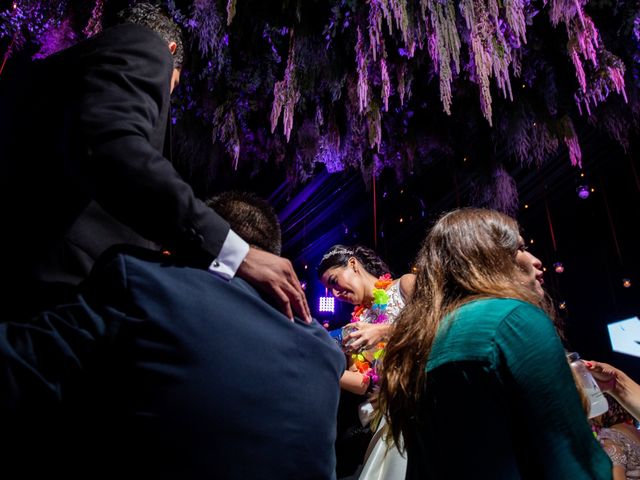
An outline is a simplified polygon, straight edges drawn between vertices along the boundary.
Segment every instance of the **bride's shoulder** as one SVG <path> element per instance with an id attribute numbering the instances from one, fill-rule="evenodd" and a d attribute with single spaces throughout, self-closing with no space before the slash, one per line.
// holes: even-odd
<path id="1" fill-rule="evenodd" d="M 399 285 L 400 292 L 405 300 L 407 300 L 411 298 L 413 294 L 415 289 L 415 285 L 416 277 L 414 274 L 405 274 L 396 281 Z"/>

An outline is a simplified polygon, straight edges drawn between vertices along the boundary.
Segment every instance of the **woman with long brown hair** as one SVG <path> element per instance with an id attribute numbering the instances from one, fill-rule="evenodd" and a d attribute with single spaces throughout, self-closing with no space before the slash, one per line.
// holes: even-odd
<path id="1" fill-rule="evenodd" d="M 526 478 L 553 479 L 611 478 L 611 464 L 591 433 L 542 288 L 542 264 L 527 251 L 516 221 L 498 212 L 480 209 L 462 209 L 445 214 L 435 225 L 425 240 L 417 259 L 418 273 L 414 295 L 397 319 L 384 359 L 380 400 L 396 442 L 403 437 L 408 456 L 407 479 L 475 478 L 508 479 Z"/>

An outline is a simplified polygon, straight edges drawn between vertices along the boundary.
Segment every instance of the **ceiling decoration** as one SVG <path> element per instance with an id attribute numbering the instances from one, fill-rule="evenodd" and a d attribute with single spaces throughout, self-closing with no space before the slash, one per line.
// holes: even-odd
<path id="1" fill-rule="evenodd" d="M 216 145 L 229 165 L 284 165 L 292 184 L 304 184 L 322 163 L 328 172 L 358 168 L 368 183 L 385 169 L 393 169 L 398 183 L 437 160 L 476 166 L 466 180 L 476 186 L 470 201 L 514 213 L 518 197 L 509 165 L 537 166 L 558 155 L 567 155 L 574 166 L 582 163 L 581 132 L 602 131 L 627 150 L 631 136 L 638 127 L 638 43 L 640 36 L 639 1 L 577 0 L 362 0 L 198 0 L 191 2 L 172 0 L 164 3 L 187 32 L 193 53 L 183 75 L 183 81 L 175 96 L 174 121 L 204 124 L 206 135 L 184 140 Z M 0 14 L 0 37 L 6 60 L 23 49 L 38 59 L 99 31 L 105 18 L 128 3 L 120 0 L 98 0 L 91 2 L 17 0 Z M 190 161 L 209 162 L 211 154 Z"/>

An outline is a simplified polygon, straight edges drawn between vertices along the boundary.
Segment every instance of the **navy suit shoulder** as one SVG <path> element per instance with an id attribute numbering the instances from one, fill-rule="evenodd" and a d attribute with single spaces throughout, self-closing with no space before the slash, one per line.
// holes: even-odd
<path id="1" fill-rule="evenodd" d="M 118 412 L 109 422 L 109 429 L 117 428 L 136 453 L 132 466 L 154 465 L 154 474 L 164 478 L 202 478 L 206 476 L 228 479 L 262 478 L 267 479 L 333 479 L 335 464 L 334 445 L 340 377 L 345 367 L 344 356 L 320 325 L 292 322 L 261 298 L 255 290 L 241 279 L 223 280 L 205 271 L 174 263 L 172 259 L 147 252 L 128 254 L 112 252 L 97 265 L 82 293 L 88 304 L 95 305 L 106 324 L 118 323 L 111 339 L 114 355 L 101 387 L 109 396 L 110 408 Z M 105 302 L 107 288 L 116 294 L 117 304 Z"/>

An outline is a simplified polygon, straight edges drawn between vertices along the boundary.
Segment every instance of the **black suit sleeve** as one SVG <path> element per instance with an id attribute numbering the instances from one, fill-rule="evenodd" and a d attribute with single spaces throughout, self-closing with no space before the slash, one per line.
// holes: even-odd
<path id="1" fill-rule="evenodd" d="M 85 151 L 67 157 L 81 160 L 67 166 L 71 175 L 77 175 L 79 184 L 109 213 L 147 238 L 200 259 L 208 265 L 218 254 L 229 230 L 228 224 L 214 212 L 195 197 L 191 188 L 181 178 L 172 165 L 160 152 L 169 112 L 169 91 L 173 62 L 166 43 L 152 31 L 137 25 L 122 25 L 101 38 L 79 61 L 82 77 L 80 102 L 76 113 L 80 135 L 75 144 Z"/>

